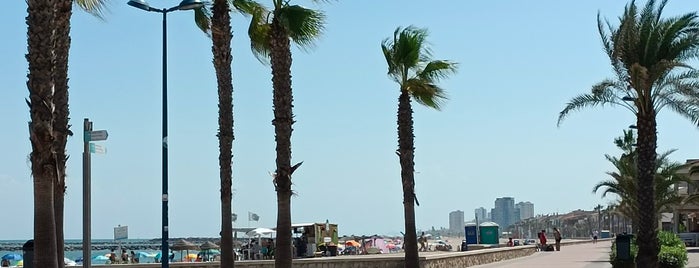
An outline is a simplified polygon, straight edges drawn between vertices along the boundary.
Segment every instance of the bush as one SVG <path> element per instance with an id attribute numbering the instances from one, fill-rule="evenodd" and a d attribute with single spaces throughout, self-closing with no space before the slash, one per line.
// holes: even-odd
<path id="1" fill-rule="evenodd" d="M 684 268 L 688 262 L 687 252 L 683 241 L 675 233 L 662 231 L 658 233 L 659 244 L 661 248 L 658 255 L 660 267 L 663 268 Z M 635 267 L 635 259 L 638 252 L 638 248 L 635 237 L 631 241 L 631 255 L 634 259 L 631 261 L 625 261 L 617 260 L 616 251 L 616 243 L 612 244 L 610 256 L 610 262 L 612 266 L 618 268 Z"/>
<path id="2" fill-rule="evenodd" d="M 659 260 L 660 268 L 681 268 L 685 267 L 688 262 L 688 258 L 686 249 L 684 245 L 672 247 L 663 245 L 662 244 L 660 252 L 658 256 Z"/>
<path id="3" fill-rule="evenodd" d="M 659 243 L 662 248 L 662 246 L 675 247 L 680 246 L 684 247 L 684 243 L 679 237 L 679 236 L 671 232 L 662 231 L 658 233 L 658 235 Z"/>

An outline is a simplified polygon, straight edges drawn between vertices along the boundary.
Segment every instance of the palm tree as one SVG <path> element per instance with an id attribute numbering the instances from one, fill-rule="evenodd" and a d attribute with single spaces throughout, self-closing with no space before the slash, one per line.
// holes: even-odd
<path id="1" fill-rule="evenodd" d="M 441 78 L 445 78 L 452 74 L 456 71 L 457 64 L 446 60 L 432 60 L 432 53 L 426 42 L 428 34 L 427 30 L 411 26 L 404 28 L 398 27 L 395 31 L 392 39 L 388 38 L 383 41 L 381 46 L 388 66 L 388 74 L 400 87 L 400 93 L 398 101 L 398 148 L 396 152 L 399 156 L 401 168 L 401 178 L 403 189 L 403 199 L 405 223 L 406 267 L 419 267 L 414 205 L 419 203 L 415 195 L 414 186 L 414 143 L 413 120 L 411 102 L 411 98 L 422 105 L 439 110 L 446 97 L 444 90 L 436 84 Z"/>
<path id="2" fill-rule="evenodd" d="M 54 59 L 52 75 L 54 90 L 54 101 L 55 109 L 53 113 L 54 118 L 53 131 L 55 138 L 53 146 L 55 151 L 55 155 L 57 168 L 57 177 L 54 188 L 54 208 L 56 227 L 57 259 L 59 267 L 64 267 L 64 199 L 66 192 L 66 185 L 65 181 L 66 175 L 66 163 L 68 159 L 66 152 L 67 137 L 73 134 L 70 129 L 69 120 L 69 106 L 68 102 L 69 98 L 68 88 L 68 59 L 71 40 L 70 35 L 70 21 L 72 14 L 72 6 L 74 1 L 82 10 L 101 18 L 105 0 L 57 0 L 55 3 L 54 16 L 55 38 L 53 50 Z"/>
<path id="3" fill-rule="evenodd" d="M 697 91 L 697 71 L 691 70 L 680 73 L 680 69 L 689 67 L 687 62 L 699 56 L 699 23 L 696 12 L 687 13 L 677 17 L 662 18 L 662 12 L 667 0 L 662 1 L 656 8 L 655 0 L 649 0 L 640 12 L 633 0 L 627 5 L 616 27 L 607 22 L 603 22 L 598 13 L 598 28 L 605 51 L 611 62 L 616 78 L 605 80 L 593 86 L 591 93 L 578 96 L 572 99 L 559 115 L 559 124 L 572 111 L 587 107 L 601 106 L 607 104 L 623 106 L 635 114 L 638 131 L 637 183 L 638 189 L 636 201 L 640 212 L 639 216 L 637 241 L 639 246 L 638 263 L 648 264 L 652 267 L 657 266 L 659 247 L 657 238 L 654 179 L 656 168 L 657 127 L 656 116 L 663 107 L 667 107 L 695 123 L 699 123 L 699 109 L 695 101 L 699 95 Z"/>
<path id="4" fill-rule="evenodd" d="M 246 0 L 215 0 L 212 6 L 205 6 L 195 10 L 195 20 L 198 26 L 212 38 L 212 50 L 214 67 L 216 71 L 219 101 L 218 105 L 219 109 L 218 119 L 219 129 L 218 135 L 219 141 L 219 158 L 221 193 L 221 267 L 234 267 L 232 220 L 232 144 L 234 139 L 233 124 L 234 120 L 233 113 L 233 92 L 231 63 L 232 65 L 231 41 L 233 36 L 230 23 L 231 19 L 230 14 L 231 7 L 245 16 L 264 11 L 263 7 L 254 1 Z"/>
<path id="5" fill-rule="evenodd" d="M 34 227 L 35 252 L 40 252 L 34 260 L 36 267 L 63 267 L 64 244 L 63 227 L 63 216 L 65 185 L 65 169 L 67 157 L 64 151 L 68 136 L 72 134 L 69 129 L 67 62 L 70 43 L 70 22 L 73 0 L 54 1 L 52 6 L 42 1 L 28 1 L 28 15 L 26 19 L 28 27 L 28 51 L 27 58 L 29 69 L 27 85 L 30 95 L 27 101 L 30 108 L 30 139 L 32 146 L 31 160 L 34 179 Z M 97 15 L 103 5 L 103 0 L 76 0 L 75 3 L 85 10 Z"/>
<path id="6" fill-rule="evenodd" d="M 618 170 L 605 173 L 613 178 L 597 183 L 593 188 L 593 193 L 602 191 L 602 197 L 606 197 L 609 194 L 616 194 L 619 198 L 618 210 L 625 216 L 632 219 L 633 223 L 638 224 L 637 219 L 640 214 L 636 205 L 636 201 L 638 188 L 635 180 L 636 176 L 635 153 L 633 149 L 634 136 L 632 131 L 624 131 L 624 136 L 615 139 L 618 148 L 622 149 L 624 152 L 620 158 L 614 157 L 609 155 L 605 155 L 606 159 Z M 665 212 L 673 206 L 681 204 L 684 200 L 675 190 L 673 186 L 683 182 L 691 184 L 693 183 L 688 177 L 677 173 L 683 166 L 679 163 L 669 160 L 669 155 L 676 151 L 670 150 L 659 155 L 656 162 L 657 169 L 654 182 L 655 194 L 655 214 L 658 218 L 661 212 Z"/>
<path id="7" fill-rule="evenodd" d="M 301 163 L 291 166 L 291 142 L 292 126 L 294 122 L 292 108 L 293 99 L 291 77 L 291 65 L 292 61 L 290 45 L 292 41 L 302 48 L 311 48 L 316 39 L 320 37 L 324 28 L 325 15 L 320 11 L 307 8 L 297 5 L 291 5 L 289 0 L 272 0 L 273 8 L 269 13 L 259 13 L 253 14 L 249 32 L 253 51 L 260 60 L 265 62 L 269 59 L 272 71 L 274 125 L 276 146 L 276 169 L 273 182 L 277 193 L 277 250 L 275 250 L 275 267 L 292 267 L 291 245 L 291 197 L 293 193 L 291 189 L 291 176 Z M 312 2 L 326 2 L 321 0 L 315 0 Z"/>

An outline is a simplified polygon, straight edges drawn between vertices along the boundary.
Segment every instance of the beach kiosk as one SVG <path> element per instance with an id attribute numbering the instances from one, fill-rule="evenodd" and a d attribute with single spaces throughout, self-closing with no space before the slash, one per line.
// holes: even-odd
<path id="1" fill-rule="evenodd" d="M 314 223 L 292 224 L 292 230 L 295 237 L 294 240 L 294 245 L 296 249 L 296 257 L 312 257 L 316 255 L 316 252 L 320 252 L 319 247 L 328 245 L 331 252 L 333 250 L 336 255 L 338 242 L 338 224 L 327 223 Z M 333 252 L 328 253 L 332 254 Z"/>
<path id="2" fill-rule="evenodd" d="M 465 239 L 467 244 L 478 244 L 478 226 L 474 223 L 467 223 L 465 226 Z"/>
<path id="3" fill-rule="evenodd" d="M 491 222 L 483 222 L 485 223 L 481 223 L 479 227 L 480 231 L 479 236 L 480 234 L 480 244 L 499 244 L 499 226 L 497 223 Z"/>

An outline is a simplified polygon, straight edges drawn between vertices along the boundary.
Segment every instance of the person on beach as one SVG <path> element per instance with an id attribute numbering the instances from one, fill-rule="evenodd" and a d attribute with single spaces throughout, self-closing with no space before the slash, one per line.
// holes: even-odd
<path id="1" fill-rule="evenodd" d="M 556 251 L 560 251 L 560 245 L 561 239 L 562 239 L 561 234 L 558 228 L 554 228 L 553 230 L 554 230 L 555 245 L 555 249 Z"/>
<path id="2" fill-rule="evenodd" d="M 598 235 L 598 231 L 596 230 L 594 231 L 593 232 L 593 244 L 596 244 L 597 243 Z"/>
<path id="3" fill-rule="evenodd" d="M 130 252 L 131 256 L 132 263 L 139 263 L 139 259 L 138 255 L 135 254 L 133 250 Z"/>
<path id="4" fill-rule="evenodd" d="M 541 232 L 539 234 L 539 238 L 541 247 L 541 251 L 545 251 L 546 250 L 547 242 L 546 236 L 545 234 L 545 230 L 541 230 Z"/>
<path id="5" fill-rule="evenodd" d="M 6 259 L 3 259 L 0 265 L 0 267 L 9 267 L 10 265 L 10 261 Z"/>
<path id="6" fill-rule="evenodd" d="M 116 254 L 114 250 L 115 249 L 112 249 L 109 255 L 109 260 L 110 264 L 116 264 Z"/>
<path id="7" fill-rule="evenodd" d="M 122 251 L 121 258 L 121 263 L 126 264 L 130 263 L 129 262 L 129 256 L 126 250 L 127 249 L 123 249 Z"/>
<path id="8" fill-rule="evenodd" d="M 427 250 L 426 243 L 426 239 L 425 234 L 426 233 L 422 232 L 418 240 L 418 241 L 420 244 L 419 252 L 420 251 L 425 251 Z"/>

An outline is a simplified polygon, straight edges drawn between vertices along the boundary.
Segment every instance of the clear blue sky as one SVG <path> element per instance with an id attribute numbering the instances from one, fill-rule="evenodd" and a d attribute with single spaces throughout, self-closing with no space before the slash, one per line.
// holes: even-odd
<path id="1" fill-rule="evenodd" d="M 355 0 L 319 6 L 327 13 L 327 32 L 310 53 L 294 50 L 292 70 L 296 121 L 293 137 L 293 162 L 305 161 L 294 177 L 293 222 L 338 222 L 341 234 L 396 234 L 403 229 L 402 197 L 398 159 L 394 153 L 397 146 L 396 119 L 398 87 L 386 74 L 386 66 L 379 44 L 399 26 L 415 25 L 428 28 L 435 57 L 461 63 L 459 73 L 442 83 L 451 97 L 442 112 L 415 107 L 416 162 L 416 191 L 422 206 L 416 208 L 418 229 L 447 226 L 449 211 L 464 210 L 468 220 L 476 207 L 492 208 L 495 197 L 508 196 L 535 203 L 535 213 L 564 212 L 579 208 L 588 209 L 607 202 L 590 191 L 611 167 L 602 155 L 618 153 L 611 141 L 635 120 L 625 109 L 608 107 L 574 113 L 557 129 L 557 114 L 571 97 L 589 90 L 592 84 L 612 74 L 596 30 L 597 11 L 614 20 L 623 10 L 624 1 L 436 1 L 428 5 L 396 0 Z M 75 9 L 72 24 L 72 45 L 70 59 L 70 105 L 72 130 L 80 134 L 85 116 L 93 120 L 95 129 L 108 129 L 107 155 L 93 155 L 93 238 L 112 238 L 114 225 L 128 225 L 131 239 L 160 237 L 161 16 L 128 7 L 125 1 L 110 1 L 104 22 Z M 192 13 L 178 12 L 169 15 L 170 236 L 218 236 L 220 225 L 217 124 L 217 92 L 209 39 L 194 26 Z M 274 170 L 274 146 L 272 121 L 270 69 L 257 61 L 250 53 L 246 19 L 234 14 L 233 62 L 235 115 L 234 172 L 234 209 L 241 217 L 236 226 L 248 226 L 247 211 L 261 215 L 251 226 L 275 226 L 276 197 L 268 171 Z M 3 41 L 0 45 L 0 123 L 3 127 L 0 142 L 0 203 L 3 211 L 0 239 L 24 239 L 32 237 L 32 184 L 30 175 L 26 75 L 26 2 L 9 0 L 0 11 Z M 82 237 L 82 140 L 78 134 L 69 140 L 68 189 L 66 200 L 66 238 Z M 668 110 L 659 115 L 659 150 L 680 149 L 671 157 L 678 161 L 699 156 L 696 127 Z M 690 1 L 670 1 L 665 14 L 674 15 L 697 8 Z M 152 1 L 155 6 L 173 6 L 178 1 Z"/>

